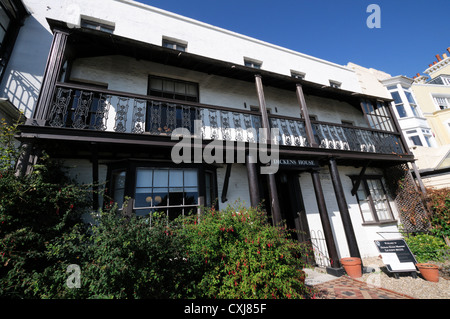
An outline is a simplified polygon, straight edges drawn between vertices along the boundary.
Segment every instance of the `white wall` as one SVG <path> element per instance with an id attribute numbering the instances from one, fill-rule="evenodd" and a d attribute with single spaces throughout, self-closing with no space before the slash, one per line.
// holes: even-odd
<path id="1" fill-rule="evenodd" d="M 247 170 L 245 164 L 233 164 L 231 170 L 229 182 L 228 186 L 227 197 L 228 200 L 224 203 L 221 202 L 224 180 L 225 180 L 226 164 L 217 169 L 217 180 L 219 209 L 225 208 L 228 204 L 233 205 L 236 201 L 240 201 L 243 204 L 248 207 L 251 205 L 249 191 L 248 183 Z"/>
<path id="2" fill-rule="evenodd" d="M 6 73 L 4 83 L 0 89 L 1 94 L 7 97 L 30 117 L 36 102 L 52 38 L 46 18 L 66 21 L 69 27 L 78 27 L 81 15 L 115 23 L 115 34 L 161 46 L 163 36 L 167 36 L 188 42 L 188 52 L 243 65 L 245 56 L 263 61 L 262 69 L 290 76 L 291 69 L 306 73 L 307 80 L 329 86 L 329 80 L 341 82 L 343 89 L 360 92 L 360 87 L 354 72 L 346 67 L 312 57 L 191 19 L 132 1 L 118 0 L 23 0 L 31 15 L 26 21 L 21 30 Z"/>
<path id="3" fill-rule="evenodd" d="M 351 195 L 352 183 L 348 175 L 358 175 L 361 169 L 351 167 L 339 166 L 338 168 L 348 207 L 359 250 L 362 258 L 369 257 L 378 256 L 379 253 L 373 241 L 385 238 L 396 238 L 400 237 L 397 226 L 392 224 L 380 226 L 378 225 L 362 225 L 362 219 L 358 203 L 356 197 Z M 346 237 L 328 168 L 322 167 L 320 174 L 321 182 L 325 196 L 325 200 L 332 229 L 339 257 L 349 257 L 349 252 Z M 321 222 L 310 174 L 304 173 L 300 175 L 300 182 L 305 209 L 307 213 L 307 218 L 310 231 L 316 232 L 320 231 L 324 234 Z M 396 219 L 398 220 L 398 214 L 396 205 L 394 201 L 390 198 L 390 206 Z M 365 174 L 382 174 L 382 172 L 373 168 L 368 168 Z"/>
<path id="4" fill-rule="evenodd" d="M 71 80 L 108 85 L 108 89 L 145 95 L 147 94 L 148 74 L 195 82 L 199 84 L 200 103 L 250 111 L 250 107 L 259 105 L 254 83 L 234 80 L 227 78 L 179 68 L 142 60 L 138 61 L 130 57 L 118 56 L 106 56 L 104 57 L 85 58 L 75 60 L 72 67 Z M 344 102 L 313 96 L 306 95 L 305 98 L 310 114 L 315 116 L 321 121 L 339 123 L 343 120 L 352 121 L 356 126 L 368 127 L 361 111 Z M 264 91 L 267 107 L 273 114 L 300 118 L 300 109 L 295 91 L 287 91 L 271 87 L 264 87 Z M 110 114 L 109 120 L 114 120 L 114 114 Z M 111 121 L 109 127 L 115 126 Z M 246 109 L 243 104 L 247 105 Z"/>

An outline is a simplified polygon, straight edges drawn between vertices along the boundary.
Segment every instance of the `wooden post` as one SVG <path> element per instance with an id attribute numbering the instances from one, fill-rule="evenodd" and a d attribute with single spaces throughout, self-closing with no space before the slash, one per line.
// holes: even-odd
<path id="1" fill-rule="evenodd" d="M 260 203 L 261 198 L 260 196 L 258 179 L 256 163 L 256 159 L 254 159 L 252 155 L 247 155 L 246 159 L 247 173 L 248 178 L 249 190 L 251 206 L 253 207 L 257 207 Z"/>
<path id="2" fill-rule="evenodd" d="M 93 192 L 92 196 L 93 204 L 93 208 L 95 211 L 98 210 L 99 206 L 99 186 L 98 188 L 99 180 L 99 171 L 98 156 L 98 152 L 96 143 L 92 143 L 91 145 L 92 151 L 92 170 Z"/>
<path id="3" fill-rule="evenodd" d="M 415 163 L 416 162 L 411 162 L 411 165 L 413 169 L 415 175 L 415 179 L 416 179 L 419 185 L 421 192 L 425 195 L 427 192 L 424 184 L 423 183 L 420 173 Z"/>
<path id="4" fill-rule="evenodd" d="M 267 143 L 271 143 L 270 135 L 270 128 L 265 100 L 262 82 L 260 75 L 255 75 L 255 81 L 258 98 L 260 110 L 262 118 L 262 126 L 266 131 Z M 278 196 L 275 178 L 275 174 L 268 174 L 269 189 L 271 206 L 272 212 L 273 224 L 278 226 L 281 222 L 281 214 Z"/>
<path id="5" fill-rule="evenodd" d="M 329 167 L 336 198 L 344 228 L 345 233 L 347 242 L 349 247 L 350 257 L 356 257 L 361 258 L 353 228 L 347 203 L 345 199 L 345 196 L 335 158 L 329 158 Z"/>
<path id="6" fill-rule="evenodd" d="M 304 119 L 305 123 L 305 127 L 308 141 L 312 148 L 313 147 L 318 147 L 318 145 L 315 139 L 310 119 L 308 110 L 304 96 L 301 84 L 297 84 L 296 88 L 296 92 L 297 98 L 299 103 L 302 116 Z"/>
<path id="7" fill-rule="evenodd" d="M 67 40 L 69 34 L 63 31 L 54 30 L 53 40 L 47 61 L 45 71 L 34 114 L 33 119 L 29 119 L 35 124 L 44 125 L 47 117 L 54 94 L 56 83 L 60 74 L 65 52 Z"/>
<path id="8" fill-rule="evenodd" d="M 324 233 L 327 248 L 331 262 L 331 268 L 339 268 L 340 266 L 339 259 L 338 255 L 328 214 L 322 187 L 320 180 L 320 176 L 318 170 L 312 170 L 311 173 L 312 180 L 319 212 L 320 217 Z"/>

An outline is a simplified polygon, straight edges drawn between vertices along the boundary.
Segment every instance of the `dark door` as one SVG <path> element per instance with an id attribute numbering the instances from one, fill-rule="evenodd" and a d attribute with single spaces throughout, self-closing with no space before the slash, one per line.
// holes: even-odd
<path id="1" fill-rule="evenodd" d="M 306 217 L 306 214 L 302 197 L 298 173 L 289 171 L 281 171 L 276 175 L 277 185 L 277 191 L 278 193 L 282 218 L 286 223 L 288 229 L 296 230 L 292 233 L 292 237 L 299 240 L 301 242 L 305 242 L 309 240 L 309 229 Z"/>

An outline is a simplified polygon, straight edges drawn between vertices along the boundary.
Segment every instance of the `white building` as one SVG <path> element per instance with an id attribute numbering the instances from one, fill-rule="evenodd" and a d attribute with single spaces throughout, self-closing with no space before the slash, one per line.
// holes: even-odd
<path id="1" fill-rule="evenodd" d="M 333 260 L 332 268 L 339 267 L 338 258 L 349 256 L 378 256 L 375 239 L 399 237 L 398 225 L 402 220 L 391 189 L 392 170 L 404 172 L 401 168 L 414 159 L 407 146 L 393 112 L 389 97 L 379 95 L 378 91 L 362 91 L 355 70 L 133 1 L 123 0 L 23 0 L 29 14 L 20 30 L 0 87 L 1 94 L 24 113 L 28 120 L 21 128 L 20 140 L 30 146 L 30 158 L 24 158 L 24 164 L 34 156 L 33 147 L 44 148 L 51 156 L 63 159 L 71 168 L 70 173 L 82 182 L 105 182 L 110 196 L 121 204 L 125 195 L 132 198 L 130 211 L 143 216 L 154 210 L 163 210 L 171 217 L 194 210 L 200 205 L 212 205 L 216 198 L 219 208 L 240 199 L 248 205 L 256 205 L 265 198 L 265 207 L 275 223 L 285 219 L 288 226 L 304 232 L 298 240 L 308 240 L 322 233 L 325 244 L 321 252 Z M 229 141 L 234 151 L 242 146 L 246 151 L 244 163 L 225 161 L 175 164 L 171 159 L 171 150 L 178 141 L 171 139 L 171 131 L 182 126 L 194 134 L 194 120 L 201 121 L 199 151 L 206 149 L 211 141 Z M 252 163 L 250 155 L 252 143 L 262 141 L 253 131 L 261 127 L 280 129 L 274 141 L 279 148 L 280 165 L 277 174 L 259 174 L 262 162 Z M 100 198 L 93 201 L 94 209 L 103 203 Z"/>

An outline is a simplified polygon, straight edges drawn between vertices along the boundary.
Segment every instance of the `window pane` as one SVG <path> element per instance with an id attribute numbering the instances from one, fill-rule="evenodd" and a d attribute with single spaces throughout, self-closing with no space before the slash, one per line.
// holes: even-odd
<path id="1" fill-rule="evenodd" d="M 183 208 L 171 208 L 169 209 L 168 210 L 168 216 L 169 220 L 173 220 L 183 214 Z"/>
<path id="2" fill-rule="evenodd" d="M 183 96 L 186 92 L 186 85 L 183 83 L 175 82 L 175 92 L 178 93 L 182 94 Z"/>
<path id="3" fill-rule="evenodd" d="M 112 186 L 113 198 L 114 200 L 117 204 L 120 209 L 123 205 L 124 199 L 125 184 L 126 178 L 126 172 L 124 171 L 119 171 L 117 170 L 112 172 Z"/>
<path id="4" fill-rule="evenodd" d="M 169 202 L 170 206 L 178 206 L 183 205 L 183 189 L 181 188 L 172 188 L 170 189 L 169 198 Z"/>
<path id="5" fill-rule="evenodd" d="M 154 177 L 153 186 L 156 187 L 168 187 L 168 170 L 163 170 L 155 169 L 154 172 Z"/>
<path id="6" fill-rule="evenodd" d="M 153 191 L 153 206 L 167 206 L 168 193 L 168 189 L 166 188 L 154 188 Z"/>
<path id="7" fill-rule="evenodd" d="M 386 220 L 390 220 L 391 218 L 389 211 L 388 205 L 387 198 L 381 183 L 381 180 L 377 179 L 372 179 L 367 181 L 376 211 L 379 221 Z"/>
<path id="8" fill-rule="evenodd" d="M 417 109 L 417 106 L 412 104 L 411 103 L 411 108 L 413 113 L 415 117 L 419 117 L 420 115 Z"/>
<path id="9" fill-rule="evenodd" d="M 421 143 L 420 137 L 416 135 L 417 136 L 409 136 L 409 138 L 413 144 L 419 146 L 423 146 L 422 141 Z"/>
<path id="10" fill-rule="evenodd" d="M 198 201 L 198 189 L 196 188 L 185 188 L 184 199 L 184 205 L 197 205 Z"/>
<path id="11" fill-rule="evenodd" d="M 150 85 L 151 89 L 158 90 L 158 91 L 162 91 L 163 87 L 162 89 L 162 79 L 154 78 L 153 77 L 150 81 Z"/>
<path id="12" fill-rule="evenodd" d="M 149 207 L 153 206 L 152 188 L 137 188 L 136 190 L 135 197 L 135 201 L 134 206 L 137 207 Z"/>
<path id="13" fill-rule="evenodd" d="M 174 92 L 175 89 L 174 82 L 169 80 L 164 80 L 163 83 L 163 90 L 166 92 Z"/>
<path id="14" fill-rule="evenodd" d="M 181 170 L 170 170 L 169 173 L 169 186 L 172 187 L 182 187 L 183 185 L 183 171 Z"/>
<path id="15" fill-rule="evenodd" d="M 184 186 L 187 187 L 198 186 L 197 176 L 197 172 L 195 169 L 191 169 L 189 170 L 185 170 L 184 173 Z"/>
<path id="16" fill-rule="evenodd" d="M 391 92 L 392 98 L 394 99 L 394 103 L 397 104 L 401 104 L 402 102 L 401 98 L 398 92 Z"/>
<path id="17" fill-rule="evenodd" d="M 406 96 L 409 103 L 416 104 L 416 103 L 411 93 L 406 91 L 404 92 Z"/>
<path id="18" fill-rule="evenodd" d="M 197 86 L 192 84 L 187 84 L 186 87 L 186 92 L 188 95 L 197 96 Z"/>
<path id="19" fill-rule="evenodd" d="M 152 186 L 153 170 L 151 169 L 137 169 L 136 174 L 137 175 L 136 180 L 136 187 L 150 187 Z"/>
<path id="20" fill-rule="evenodd" d="M 371 210 L 368 198 L 368 195 L 365 190 L 363 186 L 363 182 L 362 181 L 358 189 L 357 194 L 362 215 L 364 222 L 369 222 L 374 221 L 374 219 Z"/>
<path id="21" fill-rule="evenodd" d="M 407 115 L 404 107 L 403 104 L 398 104 L 400 105 L 396 105 L 396 108 L 398 113 L 400 117 L 406 117 Z"/>
<path id="22" fill-rule="evenodd" d="M 113 197 L 118 206 L 119 209 L 121 209 L 124 201 L 124 189 L 115 189 L 114 192 Z"/>

